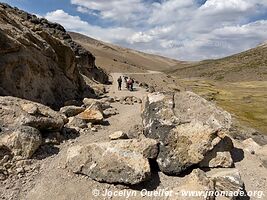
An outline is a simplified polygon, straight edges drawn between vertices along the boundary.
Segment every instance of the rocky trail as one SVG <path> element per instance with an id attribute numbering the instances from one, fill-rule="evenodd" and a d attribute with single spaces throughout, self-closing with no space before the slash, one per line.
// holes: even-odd
<path id="1" fill-rule="evenodd" d="M 109 135 L 117 131 L 121 131 L 127 133 L 128 137 L 136 138 L 142 135 L 142 130 L 140 134 L 142 122 L 142 111 L 140 102 L 138 100 L 147 95 L 157 95 L 155 94 L 149 94 L 146 89 L 136 85 L 135 91 L 131 92 L 124 87 L 122 91 L 118 91 L 116 81 L 113 80 L 113 85 L 107 86 L 107 97 L 111 103 L 112 109 L 115 109 L 118 114 L 108 117 L 103 125 L 94 125 L 91 128 L 79 129 L 79 134 L 68 140 L 64 141 L 58 145 L 50 146 L 41 153 L 42 157 L 37 156 L 28 163 L 23 163 L 21 167 L 15 169 L 20 170 L 17 174 L 1 182 L 1 199 L 63 199 L 125 199 L 125 195 L 128 194 L 130 199 L 190 199 L 176 195 L 169 196 L 166 192 L 175 191 L 179 191 L 182 189 L 206 189 L 210 187 L 208 182 L 210 181 L 206 176 L 211 177 L 215 174 L 225 173 L 235 178 L 240 187 L 244 181 L 246 191 L 267 191 L 266 177 L 267 173 L 266 165 L 254 151 L 257 151 L 260 147 L 249 140 L 244 143 L 238 141 L 234 141 L 234 147 L 232 153 L 235 169 L 215 168 L 202 168 L 207 174 L 193 166 L 178 176 L 170 176 L 158 171 L 158 167 L 154 162 L 151 163 L 151 177 L 149 180 L 136 185 L 114 184 L 104 183 L 107 181 L 96 181 L 91 178 L 80 173 L 75 173 L 66 164 L 66 157 L 69 153 L 70 148 L 78 146 L 82 147 L 92 143 L 103 143 L 108 146 L 110 140 Z M 127 96 L 134 96 L 136 99 L 136 103 L 132 102 L 128 105 L 120 100 Z M 106 165 L 115 165 L 112 156 L 107 155 L 106 161 Z M 114 73 L 111 77 L 115 80 L 124 74 Z M 222 188 L 232 187 L 236 187 L 236 183 L 233 185 L 226 183 Z M 224 158 L 219 158 L 215 161 L 225 165 L 225 160 L 219 160 Z M 146 144 L 152 142 L 141 138 L 141 143 Z M 158 101 L 163 96 L 155 96 L 153 101 Z M 118 191 L 124 192 L 122 197 L 117 196 Z M 98 151 L 98 145 L 92 147 L 94 151 Z M 153 151 L 149 150 L 148 156 L 153 156 Z M 79 158 L 78 160 L 70 161 L 75 164 L 80 162 Z M 258 199 L 258 192 L 252 199 Z M 136 145 L 140 148 L 138 139 Z M 116 142 L 110 146 L 118 145 Z M 108 179 L 108 174 L 103 177 Z M 163 166 L 161 171 L 165 171 Z M 233 174 L 238 174 L 236 178 Z M 136 181 L 135 176 L 132 181 Z M 156 190 L 160 194 L 155 194 Z M 244 197 L 240 199 L 250 199 Z M 144 161 L 141 158 L 140 162 Z M 248 149 L 243 151 L 246 147 Z"/>

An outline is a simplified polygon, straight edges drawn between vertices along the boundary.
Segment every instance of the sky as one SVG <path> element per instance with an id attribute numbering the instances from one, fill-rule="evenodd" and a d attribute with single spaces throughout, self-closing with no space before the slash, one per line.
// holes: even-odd
<path id="1" fill-rule="evenodd" d="M 78 32 L 103 41 L 142 51 L 149 53 L 157 54 L 180 60 L 200 60 L 218 58 L 234 54 L 254 47 L 266 41 L 267 41 L 267 0 L 37 0 L 0 0 L 11 5 L 46 18 L 51 21 L 59 23 L 65 27 L 68 31 Z"/>

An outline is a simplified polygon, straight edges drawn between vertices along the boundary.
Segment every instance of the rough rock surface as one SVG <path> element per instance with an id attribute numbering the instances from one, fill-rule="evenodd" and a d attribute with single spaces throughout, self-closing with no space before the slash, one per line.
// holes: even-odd
<path id="1" fill-rule="evenodd" d="M 132 105 L 136 103 L 142 103 L 142 100 L 134 96 L 124 96 L 126 97 L 121 97 L 120 99 L 120 103 L 123 104 L 128 105 Z"/>
<path id="2" fill-rule="evenodd" d="M 255 154 L 255 152 L 259 150 L 261 147 L 258 143 L 257 143 L 251 138 L 249 138 L 245 140 L 241 143 L 244 145 L 244 150 L 245 150 L 253 154 Z"/>
<path id="3" fill-rule="evenodd" d="M 65 120 L 63 116 L 48 107 L 41 104 L 18 98 L 14 97 L 0 97 L 0 125 L 7 128 L 11 127 L 24 126 L 30 126 L 42 131 L 55 131 L 60 130 L 63 126 Z"/>
<path id="4" fill-rule="evenodd" d="M 211 167 L 209 168 L 216 167 L 222 167 L 227 168 L 232 167 L 234 163 L 231 155 L 231 151 L 233 148 L 233 143 L 231 139 L 227 136 L 224 136 L 216 146 L 210 151 L 206 154 L 203 160 L 199 163 L 200 167 Z"/>
<path id="5" fill-rule="evenodd" d="M 128 139 L 128 137 L 126 133 L 122 131 L 118 131 L 114 132 L 114 133 L 109 135 L 109 139 L 113 140 L 122 139 Z"/>
<path id="6" fill-rule="evenodd" d="M 150 94 L 144 99 L 142 107 L 142 116 L 145 136 L 151 138 L 160 140 L 160 151 L 157 161 L 161 170 L 162 171 L 167 174 L 178 174 L 180 173 L 192 165 L 200 163 L 204 159 L 206 155 L 217 155 L 217 152 L 210 152 L 215 149 L 225 152 L 229 151 L 232 147 L 231 139 L 224 140 L 228 149 L 216 148 L 215 147 L 220 144 L 220 141 L 227 137 L 224 133 L 230 128 L 231 122 L 231 116 L 226 112 L 216 107 L 212 104 L 193 93 L 189 92 L 182 92 L 174 94 L 170 93 L 156 93 Z M 219 166 L 228 167 L 232 162 L 231 156 L 229 157 L 225 155 L 218 154 L 218 157 L 213 159 L 209 158 L 209 166 L 215 167 Z"/>
<path id="7" fill-rule="evenodd" d="M 75 116 L 84 111 L 85 111 L 85 108 L 76 106 L 64 106 L 66 107 L 62 107 L 60 110 L 60 112 L 64 114 L 68 117 L 70 117 Z"/>
<path id="8" fill-rule="evenodd" d="M 88 176 L 95 180 L 103 182 L 114 183 L 137 184 L 146 180 L 150 178 L 151 174 L 148 158 L 154 158 L 157 156 L 158 150 L 157 142 L 152 139 L 136 140 L 134 139 L 130 140 L 120 140 L 103 143 L 94 143 L 83 146 L 78 145 L 68 148 L 66 166 L 74 172 L 83 174 Z"/>
<path id="9" fill-rule="evenodd" d="M 1 133 L 0 142 L 0 152 L 5 150 L 10 152 L 11 155 L 16 157 L 18 156 L 23 159 L 25 159 L 30 158 L 39 147 L 40 146 L 42 142 L 42 138 L 41 134 L 37 129 L 27 126 L 22 126 L 13 130 L 8 130 Z M 2 159 L 1 157 L 0 160 Z"/>
<path id="10" fill-rule="evenodd" d="M 66 127 L 73 128 L 87 128 L 88 126 L 85 120 L 75 117 L 69 117 L 69 119 L 68 117 L 69 121 L 66 125 Z"/>
<path id="11" fill-rule="evenodd" d="M 183 192 L 186 191 L 201 191 L 205 192 L 214 191 L 214 182 L 206 176 L 205 172 L 199 169 L 196 169 L 192 171 L 192 172 L 187 178 L 184 185 L 174 188 L 173 187 L 173 191 L 177 194 L 169 198 L 169 200 L 204 200 L 202 199 L 209 200 L 213 200 L 216 199 L 212 196 L 209 196 L 205 198 L 203 197 L 205 196 L 183 196 Z"/>
<path id="12" fill-rule="evenodd" d="M 87 121 L 85 122 L 97 123 L 101 123 L 103 120 L 104 119 L 103 112 L 101 105 L 99 102 L 94 102 L 96 103 L 91 104 L 87 109 L 76 116 L 78 118 Z"/>
<path id="13" fill-rule="evenodd" d="M 35 16 L 20 10 L 1 3 L 0 6 L 0 64 L 2 68 L 0 72 L 0 95 L 8 95 L 15 96 L 42 103 L 50 106 L 57 107 L 63 105 L 65 101 L 82 98 L 85 93 L 89 95 L 94 95 L 94 90 L 90 86 L 86 85 L 80 72 L 89 78 L 100 81 L 107 82 L 108 76 L 100 69 L 95 66 L 95 59 L 90 52 L 85 50 L 74 42 L 62 26 L 56 23 L 52 23 L 43 18 L 41 19 Z"/>
<path id="14" fill-rule="evenodd" d="M 218 191 L 233 191 L 231 192 L 240 191 L 245 191 L 244 188 L 244 183 L 241 178 L 239 171 L 236 169 L 226 169 L 228 170 L 223 169 L 225 170 L 216 173 L 211 176 L 211 181 L 212 179 L 215 185 L 215 190 Z M 228 196 L 229 199 L 236 199 L 237 197 L 232 196 Z"/>

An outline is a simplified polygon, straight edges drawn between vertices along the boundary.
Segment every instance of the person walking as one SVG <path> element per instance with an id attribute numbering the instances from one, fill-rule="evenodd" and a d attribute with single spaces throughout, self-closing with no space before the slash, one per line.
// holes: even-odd
<path id="1" fill-rule="evenodd" d="M 118 85 L 118 90 L 121 90 L 122 83 L 122 79 L 121 76 L 117 79 Z"/>

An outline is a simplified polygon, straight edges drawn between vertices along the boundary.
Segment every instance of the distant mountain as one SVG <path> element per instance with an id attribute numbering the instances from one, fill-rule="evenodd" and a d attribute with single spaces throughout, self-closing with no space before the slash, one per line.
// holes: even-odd
<path id="1" fill-rule="evenodd" d="M 156 55 L 149 54 L 141 52 L 126 48 L 123 48 L 116 45 L 106 43 L 86 36 L 81 34 L 71 32 L 69 33 L 74 41 L 80 44 L 89 51 L 93 53 L 96 58 L 96 65 L 105 69 L 109 72 L 143 72 L 147 70 L 161 71 L 170 70 L 175 66 L 184 63 L 179 61 L 172 59 Z"/>
<path id="2" fill-rule="evenodd" d="M 227 57 L 219 59 L 213 60 L 206 60 L 190 64 L 182 64 L 184 65 L 179 64 L 171 70 L 167 71 L 168 73 L 177 75 L 177 76 L 182 78 L 197 77 L 201 77 L 216 80 L 229 81 L 233 82 L 238 81 L 254 81 L 267 80 L 267 43 L 263 43 L 255 48 Z"/>

